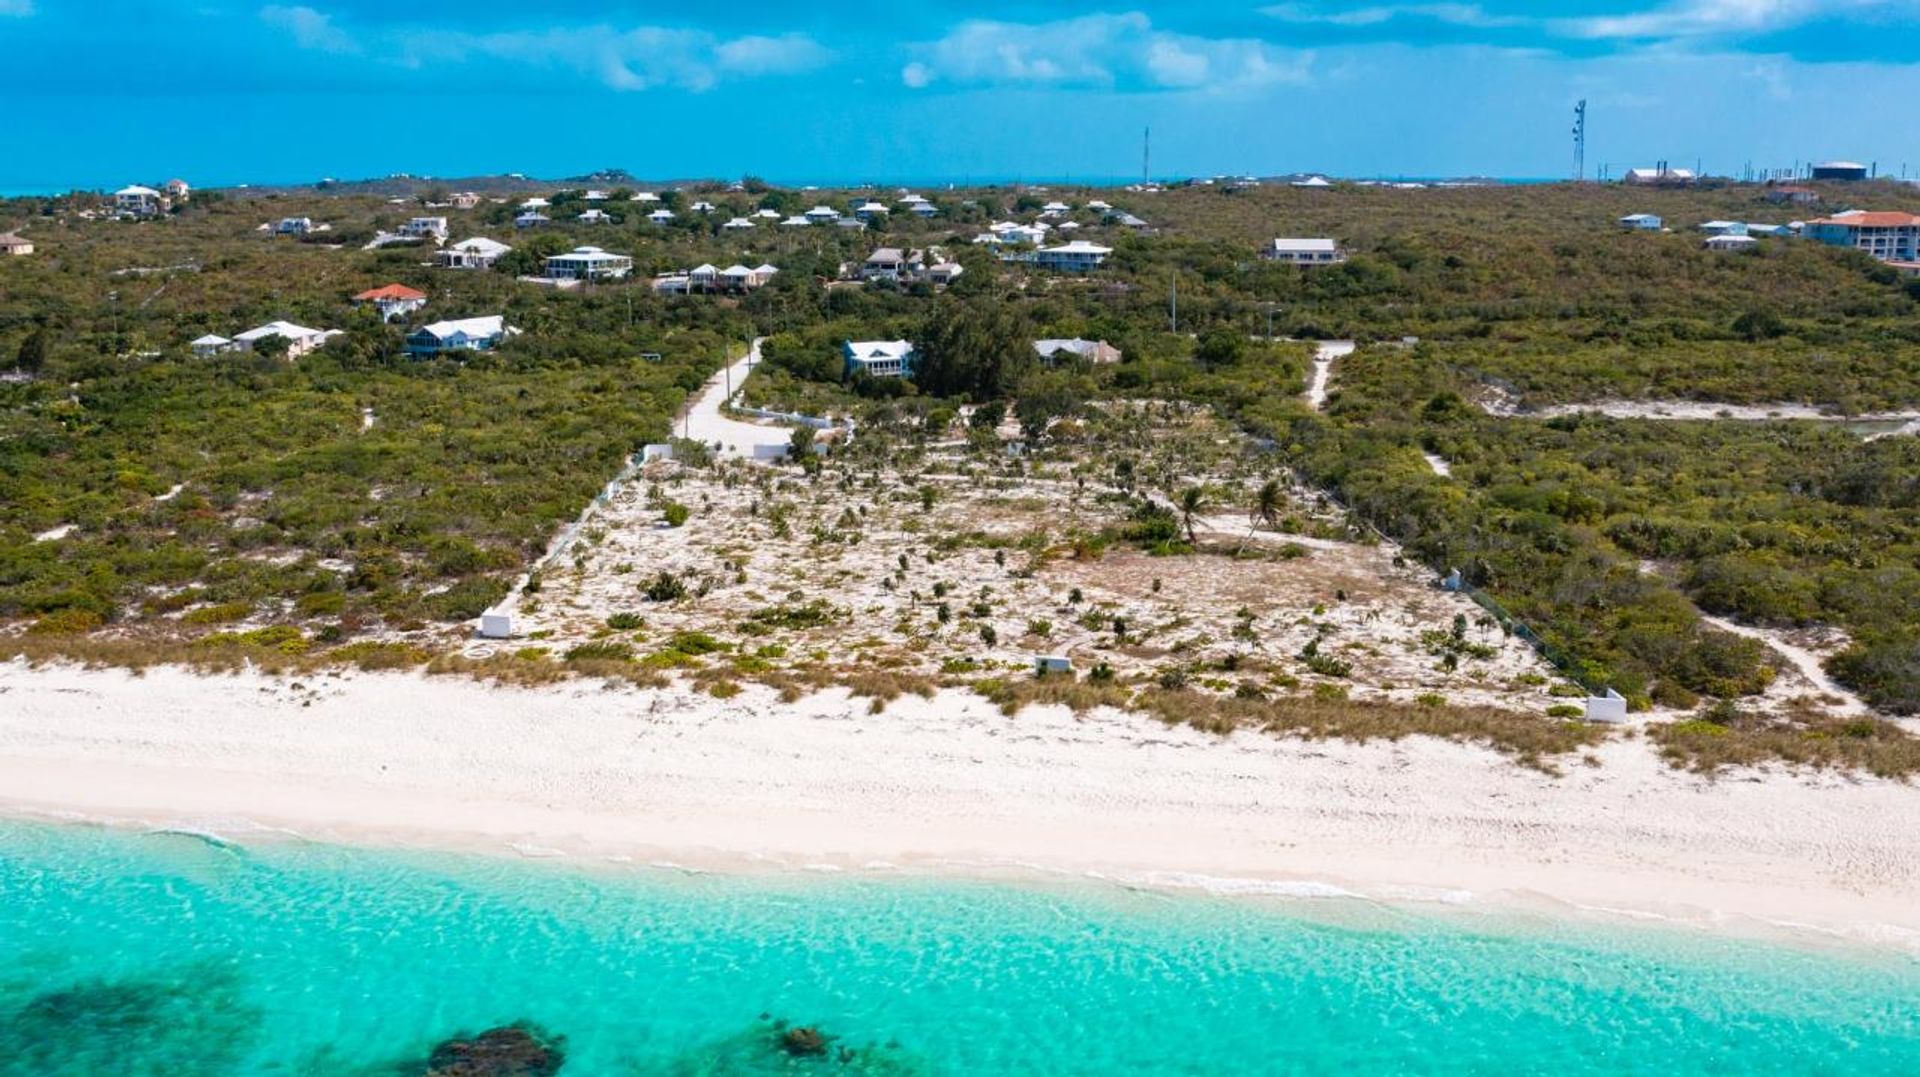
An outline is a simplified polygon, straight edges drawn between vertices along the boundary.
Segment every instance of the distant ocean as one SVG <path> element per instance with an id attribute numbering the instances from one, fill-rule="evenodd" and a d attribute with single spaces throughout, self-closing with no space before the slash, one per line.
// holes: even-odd
<path id="1" fill-rule="evenodd" d="M 241 847 L 185 835 L 0 822 L 0 1075 L 417 1075 L 438 1042 L 517 1021 L 564 1039 L 564 1074 L 990 1074 L 1539 1073 L 1544 1074 L 1913 1073 L 1920 1061 L 1920 968 L 1911 956 L 1791 949 L 1706 934 L 1392 908 L 1349 900 L 1168 895 L 1085 882 L 1027 885 L 872 875 L 699 876 L 665 869 L 358 850 L 285 841 Z M 780 1041 L 795 1026 L 818 1029 L 829 1053 L 795 1058 Z"/>

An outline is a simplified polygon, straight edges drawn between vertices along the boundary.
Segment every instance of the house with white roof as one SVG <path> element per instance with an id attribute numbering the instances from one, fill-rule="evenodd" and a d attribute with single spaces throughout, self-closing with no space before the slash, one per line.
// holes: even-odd
<path id="1" fill-rule="evenodd" d="M 911 377 L 919 359 L 917 351 L 911 343 L 905 340 L 888 341 L 847 341 L 843 346 L 846 376 L 862 375 L 875 378 L 892 378 Z"/>
<path id="2" fill-rule="evenodd" d="M 282 320 L 277 320 L 238 334 L 231 340 L 236 349 L 251 351 L 260 341 L 273 337 L 282 338 L 288 342 L 286 357 L 290 360 L 310 353 L 342 333 L 338 330 L 316 330 Z"/>
<path id="3" fill-rule="evenodd" d="M 166 198 L 176 202 L 186 202 L 190 200 L 191 194 L 191 189 L 188 183 L 182 179 L 176 178 L 167 181 L 163 188 Z"/>
<path id="4" fill-rule="evenodd" d="M 708 201 L 695 201 L 690 207 L 692 211 L 704 214 L 710 213 L 716 208 L 714 204 Z"/>
<path id="5" fill-rule="evenodd" d="M 1711 220 L 1698 225 L 1699 230 L 1709 236 L 1736 235 L 1747 235 L 1747 226 L 1744 222 L 1725 220 Z"/>
<path id="6" fill-rule="evenodd" d="M 290 217 L 279 220 L 274 227 L 274 232 L 279 235 L 307 235 L 315 230 L 312 220 L 306 217 Z"/>
<path id="7" fill-rule="evenodd" d="M 489 269 L 503 255 L 513 248 L 484 237 L 474 237 L 438 251 L 437 260 L 442 267 L 453 269 Z"/>
<path id="8" fill-rule="evenodd" d="M 839 211 L 824 205 L 817 205 L 803 214 L 810 222 L 819 223 L 825 223 L 839 220 L 843 216 Z"/>
<path id="9" fill-rule="evenodd" d="M 150 216 L 159 213 L 163 207 L 164 197 L 160 191 L 140 185 L 131 185 L 115 192 L 114 197 L 115 207 L 121 212 L 138 216 Z"/>
<path id="10" fill-rule="evenodd" d="M 231 339 L 215 334 L 206 334 L 190 342 L 190 347 L 196 357 L 205 358 L 218 354 L 233 351 L 238 347 Z"/>
<path id="11" fill-rule="evenodd" d="M 514 226 L 519 229 L 527 229 L 540 227 L 550 223 L 551 218 L 544 214 L 533 210 L 527 210 L 514 218 Z"/>
<path id="12" fill-rule="evenodd" d="M 633 202 L 648 203 L 658 202 L 660 200 L 658 195 L 652 192 L 646 191 L 639 191 L 630 196 L 629 200 Z"/>
<path id="13" fill-rule="evenodd" d="M 1082 240 L 1076 240 L 1063 245 L 1042 248 L 1032 254 L 1033 263 L 1037 268 L 1065 272 L 1089 272 L 1100 267 L 1112 252 L 1112 248 Z"/>
<path id="14" fill-rule="evenodd" d="M 1693 183 L 1696 177 L 1693 171 L 1685 169 L 1677 169 L 1661 166 L 1653 168 L 1629 168 L 1623 176 L 1622 182 L 1629 185 L 1646 186 L 1681 186 Z"/>
<path id="15" fill-rule="evenodd" d="M 604 190 L 590 189 L 583 194 L 583 200 L 591 202 L 602 202 L 607 201 L 610 197 L 609 192 Z"/>
<path id="16" fill-rule="evenodd" d="M 674 219 L 676 215 L 670 209 L 662 208 L 650 212 L 647 216 L 648 220 L 657 225 L 663 225 Z"/>
<path id="17" fill-rule="evenodd" d="M 1754 237 L 1741 233 L 1724 233 L 1710 236 L 1703 242 L 1707 250 L 1719 252 L 1735 252 L 1750 251 L 1758 247 L 1759 241 Z"/>
<path id="18" fill-rule="evenodd" d="M 1057 201 L 1052 201 L 1045 204 L 1040 212 L 1041 217 L 1056 217 L 1063 216 L 1071 212 L 1071 206 L 1063 202 Z"/>
<path id="19" fill-rule="evenodd" d="M 876 201 L 867 201 L 854 207 L 854 215 L 859 219 L 864 221 L 887 216 L 888 210 L 886 206 Z"/>
<path id="20" fill-rule="evenodd" d="M 451 194 L 449 200 L 450 204 L 459 209 L 472 209 L 478 206 L 482 200 L 482 196 L 476 192 L 468 191 Z"/>
<path id="21" fill-rule="evenodd" d="M 633 265 L 631 257 L 607 252 L 596 246 L 582 246 L 571 252 L 545 259 L 545 277 L 551 280 L 598 280 L 623 278 L 631 272 Z"/>
<path id="22" fill-rule="evenodd" d="M 437 322 L 422 327 L 407 336 L 405 346 L 407 353 L 416 357 L 437 355 L 449 352 L 490 350 L 519 330 L 506 325 L 503 316 L 495 315 Z"/>
<path id="23" fill-rule="evenodd" d="M 1111 205 L 1105 201 L 1096 199 L 1090 201 L 1086 204 L 1086 208 L 1091 211 L 1104 213 L 1112 209 Z"/>
<path id="24" fill-rule="evenodd" d="M 733 217 L 722 225 L 722 229 L 735 230 L 749 230 L 756 227 L 752 220 L 744 217 Z"/>
<path id="25" fill-rule="evenodd" d="M 2 233 L 0 237 L 0 256 L 20 256 L 31 255 L 34 251 L 34 245 L 31 240 L 13 233 Z"/>
<path id="26" fill-rule="evenodd" d="M 518 208 L 530 211 L 550 208 L 551 204 L 549 200 L 543 197 L 535 196 L 528 198 L 521 203 Z"/>
<path id="27" fill-rule="evenodd" d="M 612 223 L 615 218 L 599 208 L 590 208 L 575 216 L 578 222 L 584 224 L 605 224 Z"/>
<path id="28" fill-rule="evenodd" d="M 1657 232 L 1664 228 L 1664 219 L 1657 215 L 1645 213 L 1636 213 L 1619 218 L 1617 222 L 1620 227 L 1627 230 L 1650 231 Z"/>
<path id="29" fill-rule="evenodd" d="M 449 233 L 447 217 L 440 217 L 414 217 L 401 227 L 400 234 L 408 236 L 445 240 Z"/>
<path id="30" fill-rule="evenodd" d="M 781 226 L 786 227 L 804 227 L 811 226 L 814 222 L 808 217 L 801 215 L 788 217 L 781 221 Z"/>
<path id="31" fill-rule="evenodd" d="M 710 290 L 718 281 L 719 269 L 710 263 L 699 265 L 686 273 L 690 287 L 697 289 Z"/>
<path id="32" fill-rule="evenodd" d="M 1065 339 L 1046 339 L 1033 341 L 1033 347 L 1038 357 L 1045 365 L 1052 366 L 1062 361 L 1083 360 L 1090 363 L 1101 364 L 1118 363 L 1123 357 L 1122 351 L 1103 340 L 1095 341 L 1078 338 Z"/>
<path id="33" fill-rule="evenodd" d="M 1263 259 L 1308 267 L 1335 265 L 1346 261 L 1346 254 L 1332 238 L 1276 238 L 1260 252 Z"/>
<path id="34" fill-rule="evenodd" d="M 897 282 L 914 279 L 925 267 L 925 256 L 921 250 L 887 247 L 875 249 L 855 271 L 857 279 L 868 282 L 881 281 Z"/>
<path id="35" fill-rule="evenodd" d="M 782 219 L 782 214 L 777 210 L 767 207 L 763 207 L 755 212 L 752 216 L 759 219 L 778 220 Z"/>

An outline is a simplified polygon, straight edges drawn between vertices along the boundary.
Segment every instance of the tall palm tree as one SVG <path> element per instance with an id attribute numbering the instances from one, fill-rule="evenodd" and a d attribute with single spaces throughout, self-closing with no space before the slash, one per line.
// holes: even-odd
<path id="1" fill-rule="evenodd" d="M 1211 501 L 1209 491 L 1203 486 L 1197 485 L 1188 487 L 1181 492 L 1178 503 L 1178 509 L 1190 544 L 1197 544 L 1195 528 L 1197 517 L 1209 507 Z"/>

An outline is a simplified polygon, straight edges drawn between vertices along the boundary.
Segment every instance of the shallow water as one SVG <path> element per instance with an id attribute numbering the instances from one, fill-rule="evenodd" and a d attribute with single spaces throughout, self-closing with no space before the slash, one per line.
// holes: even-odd
<path id="1" fill-rule="evenodd" d="M 1018 885 L 915 877 L 689 875 L 662 870 L 344 849 L 288 842 L 235 847 L 190 836 L 0 823 L 0 1074 L 414 1074 L 439 1040 L 523 1020 L 565 1037 L 565 1074 L 1525 1072 L 1557 1073 L 1911 1073 L 1920 1068 L 1920 964 L 1908 956 L 1781 947 L 1717 935 L 1379 906 L 1350 900 L 1235 899 L 1136 891 L 1090 883 Z M 818 1027 L 834 1040 L 827 1058 L 791 1059 L 776 1044 L 781 1019 Z"/>

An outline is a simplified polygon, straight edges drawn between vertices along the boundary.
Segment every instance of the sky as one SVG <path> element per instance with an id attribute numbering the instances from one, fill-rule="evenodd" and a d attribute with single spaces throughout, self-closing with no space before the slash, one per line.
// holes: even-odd
<path id="1" fill-rule="evenodd" d="M 780 3 L 642 4 L 587 0 L 307 0 L 303 2 L 0 0 L 0 191 L 68 190 L 181 177 L 201 186 L 413 174 L 451 177 L 514 171 L 555 178 L 616 166 L 648 179 L 757 176 L 788 183 L 1132 179 L 1141 176 L 1143 132 L 1150 127 L 1154 177 L 1317 172 L 1350 176 L 1570 176 L 1572 105 L 1588 100 L 1588 174 L 1663 161 L 1725 174 L 1841 157 L 1920 174 L 1920 127 L 1908 119 L 1920 92 L 1920 0 L 1152 0 Z"/>

